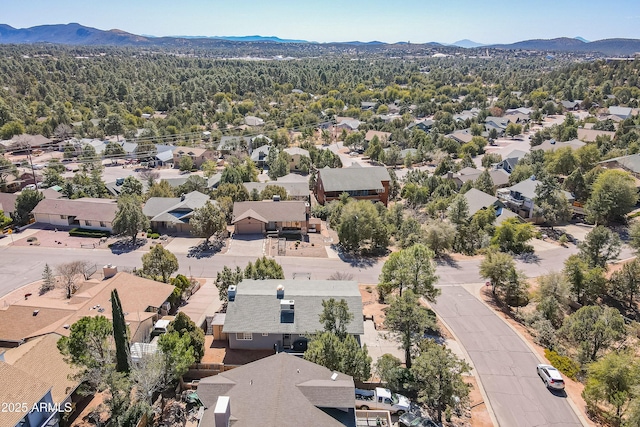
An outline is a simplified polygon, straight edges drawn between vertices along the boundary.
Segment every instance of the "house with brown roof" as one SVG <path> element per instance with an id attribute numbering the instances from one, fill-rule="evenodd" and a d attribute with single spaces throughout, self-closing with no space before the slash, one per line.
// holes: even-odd
<path id="1" fill-rule="evenodd" d="M 37 223 L 46 224 L 63 227 L 78 227 L 97 230 L 112 231 L 112 225 L 117 209 L 117 203 L 114 199 L 83 198 L 79 199 L 44 199 L 36 206 L 32 212 Z"/>
<path id="2" fill-rule="evenodd" d="M 287 153 L 290 157 L 290 161 L 289 168 L 290 172 L 295 172 L 300 170 L 301 160 L 303 157 L 310 158 L 309 151 L 298 147 L 291 147 L 289 148 L 285 148 L 283 151 Z"/>
<path id="3" fill-rule="evenodd" d="M 373 138 L 377 136 L 380 142 L 383 143 L 388 142 L 390 139 L 392 134 L 389 132 L 378 131 L 372 130 L 368 130 L 365 135 L 365 140 L 368 144 L 369 141 L 370 143 Z"/>
<path id="4" fill-rule="evenodd" d="M 356 427 L 355 394 L 355 385 L 352 377 L 326 368 L 298 357 L 283 352 L 274 355 L 201 380 L 198 385 L 198 395 L 204 404 L 205 410 L 201 422 L 202 426 L 267 427 Z"/>
<path id="5" fill-rule="evenodd" d="M 15 211 L 15 203 L 18 195 L 13 193 L 4 193 L 0 192 L 0 204 L 5 216 L 11 216 Z"/>
<path id="6" fill-rule="evenodd" d="M 179 147 L 173 151 L 173 162 L 174 168 L 179 168 L 180 160 L 184 157 L 190 157 L 193 162 L 195 168 L 200 168 L 204 162 L 208 160 L 213 161 L 217 161 L 217 156 L 215 152 L 211 150 L 202 148 L 186 147 Z"/>
<path id="7" fill-rule="evenodd" d="M 66 362 L 57 347 L 57 342 L 62 336 L 52 333 L 34 339 L 18 347 L 7 350 L 1 355 L 5 362 L 51 385 L 51 394 L 53 402 L 60 405 L 71 401 L 71 397 L 81 382 L 73 377 L 78 370 Z"/>
<path id="8" fill-rule="evenodd" d="M 346 168 L 325 168 L 318 170 L 318 173 L 314 193 L 318 202 L 323 205 L 331 201 L 339 199 L 342 193 L 347 193 L 349 196 L 359 200 L 369 200 L 373 202 L 380 202 L 387 207 L 389 195 L 389 184 L 391 179 L 389 173 L 385 167 L 362 167 L 358 163 Z"/>
<path id="9" fill-rule="evenodd" d="M 111 320 L 111 290 L 117 289 L 125 313 L 125 320 L 128 324 L 131 332 L 131 341 L 145 341 L 158 317 L 162 307 L 173 292 L 174 286 L 143 278 L 124 272 L 117 273 L 117 268 L 108 266 L 104 268 L 105 280 L 90 279 L 81 284 L 70 299 L 58 296 L 46 294 L 40 296 L 30 295 L 8 306 L 0 308 L 0 347 L 10 348 L 22 345 L 31 339 L 51 333 L 68 336 L 70 326 L 84 316 L 95 316 L 102 315 Z"/>
<path id="10" fill-rule="evenodd" d="M 275 195 L 273 200 L 234 202 L 232 223 L 235 229 L 234 234 L 263 234 L 267 233 L 288 234 L 297 234 L 306 235 L 309 228 L 309 220 L 310 212 L 308 203 L 303 201 L 280 201 Z"/>
<path id="11" fill-rule="evenodd" d="M 0 361 L 0 401 L 3 407 L 0 413 L 0 425 L 8 427 L 23 427 L 27 426 L 34 427 L 57 426 L 59 421 L 59 413 L 54 407 L 51 393 L 52 385 L 46 382 L 29 372 L 24 371 L 5 362 Z"/>
<path id="12" fill-rule="evenodd" d="M 614 131 L 597 130 L 593 129 L 579 128 L 578 127 L 577 132 L 578 139 L 585 142 L 595 142 L 598 136 L 602 136 L 609 137 L 612 141 L 616 135 Z"/>

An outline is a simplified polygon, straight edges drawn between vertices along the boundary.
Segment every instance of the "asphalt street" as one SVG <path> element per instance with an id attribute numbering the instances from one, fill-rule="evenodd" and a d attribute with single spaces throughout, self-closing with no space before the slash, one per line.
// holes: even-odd
<path id="1" fill-rule="evenodd" d="M 505 427 L 581 426 L 564 393 L 552 392 L 547 389 L 536 373 L 536 365 L 540 363 L 535 355 L 520 337 L 491 310 L 461 286 L 442 287 L 442 294 L 432 306 L 436 312 L 452 330 L 469 355 L 484 387 L 499 425 Z"/>

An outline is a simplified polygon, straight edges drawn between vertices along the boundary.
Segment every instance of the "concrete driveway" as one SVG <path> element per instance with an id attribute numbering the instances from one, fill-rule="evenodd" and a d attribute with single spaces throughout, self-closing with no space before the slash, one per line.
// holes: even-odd
<path id="1" fill-rule="evenodd" d="M 384 354 L 389 353 L 403 361 L 404 361 L 404 352 L 400 347 L 400 343 L 388 336 L 388 331 L 379 331 L 375 329 L 373 321 L 367 319 L 364 323 L 364 334 L 362 337 L 362 344 L 366 344 L 368 352 L 374 364 Z"/>
<path id="2" fill-rule="evenodd" d="M 226 255 L 234 255 L 252 257 L 262 257 L 265 253 L 266 240 L 262 234 L 239 235 L 235 234 L 229 239 L 229 245 Z"/>
<path id="3" fill-rule="evenodd" d="M 540 362 L 535 354 L 511 328 L 486 306 L 461 286 L 444 286 L 436 304 L 432 304 L 432 308 L 448 325 L 468 354 L 482 383 L 499 424 L 506 427 L 577 426 L 582 425 L 572 408 L 565 394 L 553 393 L 546 389 L 536 372 L 536 365 Z"/>

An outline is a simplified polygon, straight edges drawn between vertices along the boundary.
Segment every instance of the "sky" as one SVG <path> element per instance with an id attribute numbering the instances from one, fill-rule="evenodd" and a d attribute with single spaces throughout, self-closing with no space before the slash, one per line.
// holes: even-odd
<path id="1" fill-rule="evenodd" d="M 320 42 L 369 41 L 426 43 L 432 41 L 447 43 L 468 39 L 485 44 L 507 43 L 538 38 L 573 37 L 579 36 L 591 41 L 608 38 L 640 38 L 640 2 L 636 0 L 611 0 L 604 2 L 593 0 L 538 0 L 534 1 L 514 0 L 509 1 L 487 0 L 273 0 L 100 0 L 0 0 L 0 22 L 18 28 L 49 24 L 63 24 L 74 22 L 104 30 L 117 29 L 136 34 L 160 36 L 182 35 L 193 36 L 237 36 L 258 35 Z"/>

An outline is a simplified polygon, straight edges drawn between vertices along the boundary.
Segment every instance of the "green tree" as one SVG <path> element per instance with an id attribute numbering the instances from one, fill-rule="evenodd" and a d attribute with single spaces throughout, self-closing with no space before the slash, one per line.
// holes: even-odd
<path id="1" fill-rule="evenodd" d="M 158 341 L 158 346 L 164 358 L 164 364 L 165 370 L 163 383 L 168 385 L 176 381 L 187 372 L 189 368 L 196 360 L 194 353 L 194 349 L 191 344 L 191 337 L 187 334 L 181 335 L 178 331 L 162 334 Z"/>
<path id="2" fill-rule="evenodd" d="M 507 126 L 506 130 L 506 134 L 509 136 L 514 137 L 522 133 L 522 126 L 518 124 L 510 122 Z"/>
<path id="3" fill-rule="evenodd" d="M 622 269 L 617 271 L 612 275 L 611 280 L 612 287 L 611 288 L 613 294 L 622 301 L 626 301 L 630 309 L 636 308 L 635 307 L 634 299 L 640 291 L 640 262 L 637 258 L 632 261 L 623 265 Z"/>
<path id="4" fill-rule="evenodd" d="M 179 163 L 179 167 L 180 171 L 191 171 L 194 167 L 194 163 L 191 157 L 189 156 L 182 156 L 180 159 Z"/>
<path id="5" fill-rule="evenodd" d="M 565 262 L 565 267 L 564 272 L 570 284 L 571 293 L 580 304 L 593 303 L 604 294 L 604 290 L 606 286 L 606 280 L 604 274 L 604 269 L 601 267 L 590 267 L 588 263 L 580 255 L 571 255 Z"/>
<path id="6" fill-rule="evenodd" d="M 605 402 L 614 409 L 613 420 L 616 425 L 620 425 L 631 400 L 637 397 L 640 390 L 640 366 L 636 357 L 631 352 L 613 352 L 606 355 L 599 360 L 592 363 L 588 366 L 586 384 L 582 394 L 588 407 L 596 409 L 601 402 Z"/>
<path id="7" fill-rule="evenodd" d="M 143 189 L 142 184 L 139 180 L 132 176 L 129 176 L 125 178 L 120 190 L 120 195 L 142 196 Z"/>
<path id="8" fill-rule="evenodd" d="M 44 199 L 44 195 L 40 191 L 29 189 L 24 189 L 17 197 L 15 203 L 15 210 L 13 216 L 13 220 L 20 226 L 27 224 L 30 219 L 31 213 L 40 201 Z"/>
<path id="9" fill-rule="evenodd" d="M 475 188 L 487 194 L 491 195 L 495 195 L 495 187 L 492 179 L 490 174 L 488 170 L 484 170 L 477 178 L 474 183 L 474 188 Z"/>
<path id="10" fill-rule="evenodd" d="M 15 136 L 24 134 L 25 130 L 24 125 L 20 122 L 16 121 L 12 121 L 6 123 L 0 127 L 0 138 L 4 140 L 9 140 Z"/>
<path id="11" fill-rule="evenodd" d="M 201 208 L 194 209 L 192 216 L 189 222 L 192 227 L 192 234 L 205 238 L 207 245 L 212 236 L 222 234 L 226 229 L 227 225 L 225 216 L 220 209 L 208 200 Z"/>
<path id="12" fill-rule="evenodd" d="M 483 167 L 487 169 L 491 167 L 495 164 L 502 162 L 502 158 L 499 154 L 495 153 L 488 153 L 483 156 L 482 161 L 481 163 Z"/>
<path id="13" fill-rule="evenodd" d="M 196 362 L 200 362 L 205 352 L 205 335 L 203 330 L 199 327 L 183 312 L 178 312 L 175 319 L 170 323 L 167 329 L 167 333 L 175 332 L 179 333 L 181 338 L 185 336 L 189 336 L 189 345 L 193 350 L 193 354 Z"/>
<path id="14" fill-rule="evenodd" d="M 568 221 L 571 217 L 572 211 L 566 196 L 561 192 L 557 183 L 554 177 L 545 174 L 540 180 L 536 190 L 535 206 L 538 210 L 538 212 L 551 227 L 561 222 Z"/>
<path id="15" fill-rule="evenodd" d="M 116 351 L 116 371 L 126 373 L 130 372 L 129 359 L 129 335 L 121 302 L 118 295 L 117 289 L 113 289 L 111 293 L 113 333 Z"/>
<path id="16" fill-rule="evenodd" d="M 602 223 L 606 224 L 613 221 L 622 220 L 626 214 L 632 210 L 638 201 L 638 195 L 633 178 L 626 172 L 618 170 L 606 170 L 598 176 L 593 184 L 591 194 L 585 205 L 585 209 L 588 219 L 598 224 Z"/>
<path id="17" fill-rule="evenodd" d="M 606 268 L 607 262 L 616 258 L 620 254 L 622 242 L 617 234 L 603 226 L 597 226 L 586 235 L 585 240 L 578 245 L 580 251 L 580 255 L 586 260 L 590 267 L 597 267 Z"/>
<path id="18" fill-rule="evenodd" d="M 282 267 L 273 259 L 263 256 L 262 258 L 258 258 L 255 263 L 249 262 L 244 271 L 244 278 L 256 280 L 277 279 L 285 279 Z"/>
<path id="19" fill-rule="evenodd" d="M 16 166 L 9 160 L 2 155 L 0 155 L 0 188 L 3 188 L 6 184 L 8 177 L 11 176 L 17 177 L 18 173 Z"/>
<path id="20" fill-rule="evenodd" d="M 45 263 L 45 267 L 42 274 L 42 278 L 43 282 L 40 288 L 39 294 L 41 295 L 55 288 L 56 280 L 53 272 L 49 265 Z"/>
<path id="21" fill-rule="evenodd" d="M 526 243 L 534 236 L 534 227 L 530 223 L 522 222 L 517 218 L 508 218 L 501 223 L 496 229 L 493 237 L 491 243 L 498 246 L 502 252 L 511 252 L 517 254 L 531 251 L 531 247 Z"/>
<path id="22" fill-rule="evenodd" d="M 628 244 L 635 250 L 636 254 L 640 254 L 640 222 L 634 222 L 631 226 L 629 230 L 629 240 Z"/>
<path id="23" fill-rule="evenodd" d="M 580 360 L 584 363 L 594 361 L 597 359 L 599 353 L 606 350 L 613 344 L 622 340 L 626 334 L 624 320 L 621 314 L 615 309 L 610 307 L 592 306 L 584 306 L 574 313 L 565 319 L 562 327 L 559 331 L 560 335 L 566 338 L 569 343 L 578 347 Z"/>
<path id="24" fill-rule="evenodd" d="M 133 196 L 121 196 L 118 200 L 118 207 L 112 224 L 113 232 L 118 235 L 128 236 L 131 237 L 131 243 L 135 245 L 138 232 L 148 229 L 150 224 L 149 220 L 143 213 L 139 198 Z"/>
<path id="25" fill-rule="evenodd" d="M 399 338 L 405 353 L 405 363 L 407 368 L 411 368 L 412 362 L 412 350 L 414 346 L 423 336 L 425 330 L 435 328 L 435 319 L 426 308 L 420 305 L 418 296 L 409 288 L 400 296 L 393 298 L 387 310 L 384 322 L 386 328 L 394 335 Z"/>
<path id="26" fill-rule="evenodd" d="M 442 413 L 448 409 L 458 409 L 460 405 L 468 400 L 470 385 L 465 381 L 463 376 L 471 371 L 471 367 L 463 360 L 458 358 L 451 350 L 427 338 L 420 343 L 420 352 L 411 368 L 411 372 L 418 390 L 418 401 L 425 404 L 438 422 L 442 422 Z"/>
<path id="27" fill-rule="evenodd" d="M 375 205 L 368 201 L 364 200 L 350 201 L 342 208 L 338 229 L 338 235 L 341 245 L 348 251 L 374 251 L 387 247 L 389 239 L 388 230 L 383 219 Z"/>
<path id="28" fill-rule="evenodd" d="M 467 223 L 470 217 L 469 212 L 469 207 L 467 199 L 462 195 L 460 194 L 454 197 L 449 207 L 447 212 L 447 216 L 451 222 L 453 224 L 457 227 Z"/>
<path id="29" fill-rule="evenodd" d="M 113 159 L 124 158 L 126 153 L 123 147 L 117 142 L 108 142 L 105 147 L 103 154 L 105 158 L 109 158 Z"/>
<path id="30" fill-rule="evenodd" d="M 155 157 L 157 153 L 157 148 L 153 141 L 149 140 L 140 140 L 135 150 L 135 154 L 138 159 L 151 159 Z"/>
<path id="31" fill-rule="evenodd" d="M 318 335 L 314 336 L 308 344 L 308 347 L 304 354 L 304 359 L 325 367 L 333 371 L 337 371 L 351 376 L 357 381 L 367 381 L 371 375 L 371 358 L 368 354 L 366 344 L 360 347 L 360 345 L 352 335 L 348 335 L 343 339 L 330 332 L 325 332 Z"/>
<path id="32" fill-rule="evenodd" d="M 117 114 L 111 114 L 107 115 L 104 130 L 107 135 L 117 135 L 118 142 L 120 134 L 124 133 L 124 122 L 122 118 Z"/>
<path id="33" fill-rule="evenodd" d="M 506 284 L 512 271 L 515 271 L 515 263 L 513 259 L 510 255 L 493 250 L 488 250 L 480 265 L 479 273 L 482 278 L 489 279 L 492 285 L 493 292 L 495 293 L 496 289 L 500 288 Z"/>
<path id="34" fill-rule="evenodd" d="M 62 186 L 65 181 L 59 172 L 54 168 L 47 168 L 44 172 L 43 186 L 48 188 L 55 186 Z"/>
<path id="35" fill-rule="evenodd" d="M 347 332 L 347 326 L 353 319 L 354 315 L 350 311 L 346 300 L 342 299 L 338 301 L 331 297 L 330 299 L 322 301 L 323 310 L 320 316 L 320 321 L 324 326 L 324 331 L 333 333 L 341 339 L 345 339 Z"/>
<path id="36" fill-rule="evenodd" d="M 433 261 L 434 255 L 433 251 L 424 245 L 420 244 L 416 244 L 408 248 L 391 254 L 383 266 L 380 277 L 379 290 L 383 295 L 387 295 L 395 290 L 399 290 L 399 295 L 403 296 L 403 291 L 410 290 L 416 295 L 432 302 L 440 295 L 440 290 L 435 287 L 438 278 L 435 273 L 435 265 Z"/>
<path id="37" fill-rule="evenodd" d="M 286 189 L 282 186 L 269 184 L 265 186 L 265 187 L 260 193 L 259 200 L 272 200 L 274 195 L 280 196 L 280 200 L 288 200 L 288 193 Z"/>
<path id="38" fill-rule="evenodd" d="M 205 177 L 208 178 L 212 176 L 218 172 L 218 167 L 216 162 L 209 160 L 207 160 L 202 164 L 201 169 Z"/>
<path id="39" fill-rule="evenodd" d="M 375 372 L 380 381 L 390 389 L 399 391 L 404 390 L 407 388 L 408 377 L 409 371 L 402 366 L 402 361 L 396 357 L 388 353 L 384 353 L 378 360 L 375 365 Z"/>
<path id="40" fill-rule="evenodd" d="M 228 290 L 229 286 L 233 285 L 237 285 L 244 279 L 244 275 L 240 267 L 236 266 L 235 271 L 226 266 L 224 266 L 222 270 L 217 273 L 216 280 L 215 284 L 218 289 L 219 293 L 219 297 L 220 301 L 225 302 L 228 300 Z"/>
<path id="41" fill-rule="evenodd" d="M 154 277 L 161 276 L 163 283 L 168 283 L 171 274 L 178 271 L 179 266 L 176 256 L 166 249 L 161 244 L 157 244 L 152 246 L 150 251 L 142 256 L 142 270 L 144 274 Z"/>
<path id="42" fill-rule="evenodd" d="M 174 191 L 168 181 L 164 180 L 160 180 L 160 181 L 152 184 L 145 195 L 147 199 L 153 197 L 175 197 Z"/>
<path id="43" fill-rule="evenodd" d="M 425 226 L 423 233 L 423 240 L 427 247 L 428 247 L 434 252 L 435 256 L 441 257 L 446 252 L 452 249 L 456 234 L 456 229 L 449 222 L 430 222 Z"/>
<path id="44" fill-rule="evenodd" d="M 102 384 L 105 373 L 112 369 L 113 361 L 112 341 L 113 337 L 112 323 L 105 317 L 101 316 L 87 316 L 83 317 L 71 325 L 69 336 L 60 338 L 57 343 L 58 349 L 68 363 L 81 369 L 77 376 L 88 383 L 91 389 L 95 391 Z"/>

